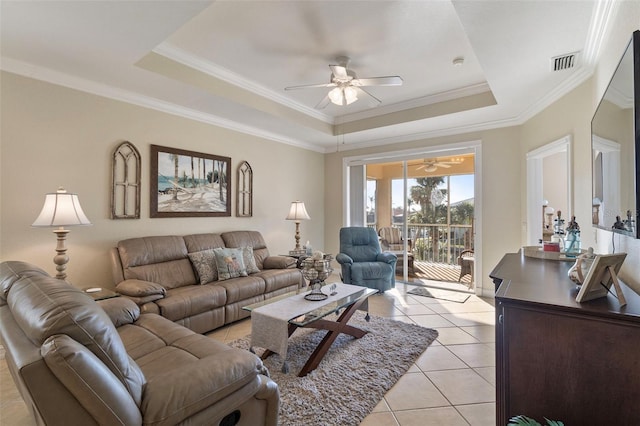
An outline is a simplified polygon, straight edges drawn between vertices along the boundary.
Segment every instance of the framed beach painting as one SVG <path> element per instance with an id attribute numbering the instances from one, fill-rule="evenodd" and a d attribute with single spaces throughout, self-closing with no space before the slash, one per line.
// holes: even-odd
<path id="1" fill-rule="evenodd" d="M 154 218 L 171 217 L 214 217 L 231 216 L 231 178 L 229 172 L 231 168 L 231 158 L 154 145 L 151 145 L 150 208 L 150 217 Z"/>

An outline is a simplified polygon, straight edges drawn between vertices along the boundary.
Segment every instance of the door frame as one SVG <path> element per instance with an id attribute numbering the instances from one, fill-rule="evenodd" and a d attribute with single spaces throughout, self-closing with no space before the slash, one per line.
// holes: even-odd
<path id="1" fill-rule="evenodd" d="M 527 175 L 527 245 L 538 245 L 540 237 L 542 239 L 542 222 L 544 218 L 542 217 L 543 191 L 543 160 L 547 157 L 555 154 L 562 153 L 566 153 L 566 160 L 565 165 L 567 173 L 567 207 L 569 211 L 564 217 L 570 219 L 574 212 L 572 186 L 572 138 L 571 134 L 526 153 Z"/>
<path id="2" fill-rule="evenodd" d="M 342 161 L 343 186 L 342 190 L 343 198 L 343 226 L 350 226 L 350 210 L 351 202 L 349 170 L 351 166 L 360 166 L 370 164 L 399 161 L 432 157 L 449 156 L 472 153 L 474 154 L 474 234 L 475 260 L 474 264 L 475 290 L 475 295 L 483 295 L 483 289 L 487 289 L 487 295 L 494 295 L 493 283 L 487 278 L 487 283 L 482 272 L 482 161 L 482 140 L 472 140 L 471 141 L 440 145 L 427 146 L 419 148 L 383 152 L 344 157 Z M 365 190 L 360 194 L 366 206 Z M 404 173 L 406 187 L 406 167 Z M 406 216 L 404 226 L 406 233 Z M 404 271 L 408 271 L 405 266 Z M 407 207 L 405 204 L 405 212 Z"/>

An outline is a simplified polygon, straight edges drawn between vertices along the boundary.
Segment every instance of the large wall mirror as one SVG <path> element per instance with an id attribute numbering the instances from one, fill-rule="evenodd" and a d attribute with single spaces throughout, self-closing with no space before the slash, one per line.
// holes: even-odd
<path id="1" fill-rule="evenodd" d="M 639 238 L 638 226 L 639 212 L 638 203 L 640 199 L 639 189 L 640 149 L 640 31 L 635 31 L 627 48 L 592 119 L 592 167 L 593 207 L 592 222 L 593 226 Z"/>

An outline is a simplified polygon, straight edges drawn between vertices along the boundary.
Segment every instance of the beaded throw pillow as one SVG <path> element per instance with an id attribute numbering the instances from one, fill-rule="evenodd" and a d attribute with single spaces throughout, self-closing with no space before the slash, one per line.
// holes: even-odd
<path id="1" fill-rule="evenodd" d="M 247 274 L 258 273 L 260 271 L 257 266 L 253 253 L 253 248 L 250 246 L 246 247 L 241 247 L 244 262 Z"/>
<path id="2" fill-rule="evenodd" d="M 242 249 L 220 248 L 214 249 L 216 266 L 217 266 L 218 280 L 221 281 L 242 276 L 247 276 L 247 274 L 243 259 Z"/>
<path id="3" fill-rule="evenodd" d="M 215 259 L 215 254 L 213 249 L 210 249 L 197 252 L 189 253 L 187 254 L 196 272 L 200 284 L 205 284 L 214 281 L 218 279 L 217 267 Z"/>

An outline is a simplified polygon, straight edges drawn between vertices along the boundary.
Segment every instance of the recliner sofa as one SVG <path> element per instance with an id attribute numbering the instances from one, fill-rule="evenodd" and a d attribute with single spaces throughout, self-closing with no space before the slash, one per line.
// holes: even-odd
<path id="1" fill-rule="evenodd" d="M 279 398 L 277 385 L 269 378 L 261 360 L 251 352 L 234 348 L 197 333 L 155 314 L 141 314 L 137 305 L 127 298 L 121 297 L 96 302 L 87 294 L 64 281 L 50 277 L 46 272 L 28 263 L 9 261 L 0 264 L 0 338 L 5 350 L 5 360 L 18 389 L 37 423 L 41 425 L 226 425 L 277 425 Z"/>
<path id="2" fill-rule="evenodd" d="M 300 270 L 296 268 L 296 259 L 286 256 L 271 256 L 263 237 L 258 231 L 232 231 L 220 233 L 207 233 L 182 236 L 155 236 L 134 238 L 121 241 L 111 250 L 112 272 L 116 291 L 134 300 L 143 313 L 150 312 L 158 314 L 199 333 L 204 333 L 249 316 L 249 312 L 242 310 L 242 307 L 301 288 L 306 285 Z M 255 271 L 244 276 L 221 280 L 216 269 L 209 271 L 211 281 L 201 284 L 203 274 L 199 274 L 194 259 L 195 255 L 225 248 L 251 248 Z"/>

